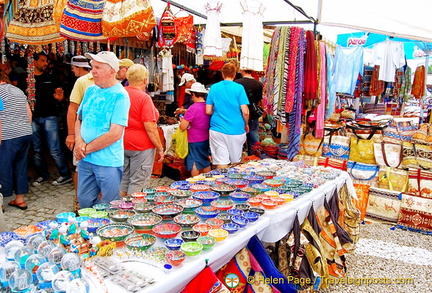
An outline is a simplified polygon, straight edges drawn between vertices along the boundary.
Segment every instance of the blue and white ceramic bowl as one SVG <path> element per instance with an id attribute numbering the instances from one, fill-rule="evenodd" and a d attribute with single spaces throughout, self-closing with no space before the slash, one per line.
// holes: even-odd
<path id="1" fill-rule="evenodd" d="M 232 215 L 231 220 L 232 222 L 239 225 L 241 227 L 239 228 L 244 228 L 248 223 L 249 222 L 247 218 L 243 216 L 237 215 L 233 216 Z"/>
<path id="2" fill-rule="evenodd" d="M 184 242 L 184 240 L 177 238 L 172 238 L 164 241 L 165 246 L 170 250 L 179 250 L 181 246 Z"/>
<path id="3" fill-rule="evenodd" d="M 222 229 L 227 230 L 229 234 L 233 234 L 239 230 L 240 228 L 240 226 L 238 224 L 234 223 L 226 223 L 222 225 Z"/>

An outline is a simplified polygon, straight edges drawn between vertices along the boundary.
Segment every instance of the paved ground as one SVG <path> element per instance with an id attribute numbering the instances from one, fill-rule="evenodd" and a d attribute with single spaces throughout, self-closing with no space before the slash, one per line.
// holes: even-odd
<path id="1" fill-rule="evenodd" d="M 55 218 L 58 213 L 73 211 L 73 199 L 75 193 L 72 182 L 61 186 L 54 186 L 50 183 L 59 176 L 56 174 L 52 174 L 49 182 L 46 182 L 38 187 L 34 187 L 30 184 L 30 190 L 25 199 L 28 206 L 28 209 L 24 211 L 14 207 L 8 206 L 8 202 L 15 198 L 14 197 L 4 198 L 4 204 L 5 212 L 4 216 L 5 220 L 5 231 L 11 231 L 20 227 Z M 160 186 L 168 186 L 174 181 L 166 176 L 161 178 L 152 178 L 151 183 L 151 187 Z M 31 183 L 36 178 L 30 177 Z"/>

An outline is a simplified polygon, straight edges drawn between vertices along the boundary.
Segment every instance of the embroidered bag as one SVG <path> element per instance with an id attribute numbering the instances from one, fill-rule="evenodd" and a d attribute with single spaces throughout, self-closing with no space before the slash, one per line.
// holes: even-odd
<path id="1" fill-rule="evenodd" d="M 342 135 L 334 135 L 335 132 L 342 129 L 336 129 L 334 130 L 330 130 L 328 135 L 324 136 L 322 156 L 326 157 L 343 160 L 348 160 L 350 151 L 350 138 Z"/>
<path id="2" fill-rule="evenodd" d="M 314 157 L 318 157 L 322 155 L 322 150 L 323 138 L 318 138 L 314 137 L 312 133 L 307 133 L 301 137 L 299 154 L 302 155 L 306 155 Z"/>
<path id="3" fill-rule="evenodd" d="M 402 168 L 412 168 L 429 170 L 432 169 L 432 146 L 427 145 L 417 144 L 407 142 L 403 142 L 403 149 Z"/>
<path id="4" fill-rule="evenodd" d="M 54 8 L 56 1 L 52 0 L 19 0 L 19 9 L 14 15 L 13 19 L 10 21 L 7 27 L 6 37 L 12 42 L 23 43 L 29 45 L 43 45 L 49 43 L 61 42 L 65 39 L 60 35 L 58 25 L 54 20 L 53 16 Z"/>
<path id="5" fill-rule="evenodd" d="M 406 192 L 408 194 L 426 198 L 432 198 L 432 172 L 418 169 L 409 169 L 408 173 L 409 178 L 408 183 L 408 188 Z"/>
<path id="6" fill-rule="evenodd" d="M 428 234 L 432 234 L 432 198 L 424 198 L 406 194 L 402 194 L 402 199 L 399 217 L 397 227 L 413 231 L 420 232 Z"/>
<path id="7" fill-rule="evenodd" d="M 380 142 L 382 143 L 374 143 L 374 153 L 375 159 L 377 164 L 381 166 L 385 166 L 397 168 L 402 162 L 402 145 L 398 144 Z"/>
<path id="8" fill-rule="evenodd" d="M 81 41 L 101 41 L 106 40 L 106 37 L 102 35 L 102 30 L 101 23 L 105 1 L 103 0 L 68 0 L 61 19 L 60 32 L 62 36 L 72 40 Z"/>
<path id="9" fill-rule="evenodd" d="M 380 169 L 380 166 L 371 164 L 359 163 L 361 162 L 348 161 L 347 166 L 347 170 L 349 174 L 353 180 L 353 182 L 372 185 L 376 185 L 378 180 L 377 176 Z"/>
<path id="10" fill-rule="evenodd" d="M 412 126 L 410 122 L 398 122 L 393 121 L 387 128 L 383 130 L 383 142 L 402 144 L 403 141 L 410 142 L 412 142 L 412 137 L 418 128 L 417 126 L 413 125 Z"/>
<path id="11" fill-rule="evenodd" d="M 338 169 L 345 171 L 347 170 L 347 162 L 349 162 L 345 160 L 341 160 L 327 157 L 319 157 L 318 159 L 318 163 L 317 163 L 319 166 L 330 167 Z"/>
<path id="12" fill-rule="evenodd" d="M 412 139 L 415 143 L 430 145 L 432 145 L 432 135 L 431 124 L 427 123 L 422 123 L 417 131 L 413 134 Z"/>
<path id="13" fill-rule="evenodd" d="M 152 30 L 156 25 L 156 20 L 153 12 L 153 8 L 149 0 L 106 0 L 105 6 L 103 11 L 102 24 L 101 22 L 103 35 L 108 38 L 117 37 L 133 37 L 145 35 L 150 35 Z"/>
<path id="14" fill-rule="evenodd" d="M 368 205 L 366 213 L 367 216 L 374 219 L 397 223 L 400 210 L 401 200 L 401 192 L 397 191 L 393 191 L 386 189 L 371 187 L 369 190 L 369 196 Z"/>
<path id="15" fill-rule="evenodd" d="M 391 167 L 381 166 L 378 175 L 378 187 L 380 188 L 387 189 L 400 192 L 405 192 L 408 187 L 408 171 Z"/>
<path id="16" fill-rule="evenodd" d="M 172 47 L 175 43 L 177 39 L 177 32 L 175 24 L 175 18 L 170 8 L 170 4 L 169 1 L 166 7 L 163 12 L 158 24 L 158 47 L 163 48 Z"/>
<path id="17" fill-rule="evenodd" d="M 353 240 L 353 244 L 352 249 L 355 249 L 355 246 L 359 239 L 360 231 L 360 223 L 361 225 L 360 216 L 360 212 L 358 208 L 354 204 L 354 197 L 349 193 L 348 188 L 346 182 L 339 191 L 338 195 L 339 199 L 339 216 L 338 221 L 342 228 L 348 233 L 350 238 Z"/>

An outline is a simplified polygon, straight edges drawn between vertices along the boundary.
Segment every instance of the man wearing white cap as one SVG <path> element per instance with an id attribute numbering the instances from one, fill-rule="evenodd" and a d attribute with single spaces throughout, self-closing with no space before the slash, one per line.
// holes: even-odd
<path id="1" fill-rule="evenodd" d="M 126 58 L 119 60 L 119 70 L 116 75 L 117 80 L 119 80 L 123 86 L 127 86 L 129 85 L 128 81 L 126 77 L 127 72 L 130 66 L 134 65 L 134 62 L 131 60 Z"/>
<path id="2" fill-rule="evenodd" d="M 113 52 L 103 51 L 96 55 L 88 53 L 84 55 L 91 60 L 92 72 L 95 84 L 87 89 L 77 112 L 77 118 L 75 129 L 75 143 L 74 154 L 78 161 L 78 199 L 81 208 L 91 207 L 100 202 L 108 203 L 113 200 L 120 199 L 120 185 L 123 169 L 124 152 L 123 143 L 123 133 L 128 120 L 128 113 L 130 105 L 129 97 L 126 91 L 116 78 L 116 74 L 119 69 L 119 60 Z M 102 199 L 97 198 L 102 191 Z"/>
<path id="3" fill-rule="evenodd" d="M 176 115 L 181 114 L 185 114 L 187 110 L 193 103 L 192 97 L 191 96 L 188 92 L 188 88 L 189 90 L 194 82 L 195 84 L 196 80 L 195 78 L 192 74 L 188 73 L 184 73 L 181 78 L 181 80 L 179 84 L 179 86 L 185 86 L 185 93 L 183 102 L 181 107 L 176 110 L 175 113 Z"/>

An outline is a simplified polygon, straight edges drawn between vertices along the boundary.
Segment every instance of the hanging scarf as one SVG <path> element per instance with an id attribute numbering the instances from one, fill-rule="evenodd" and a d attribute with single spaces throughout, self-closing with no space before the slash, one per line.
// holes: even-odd
<path id="1" fill-rule="evenodd" d="M 311 31 L 306 31 L 306 41 L 307 43 L 306 48 L 305 63 L 304 86 L 304 97 L 306 100 L 317 99 L 317 89 L 318 85 L 317 74 L 317 58 L 314 33 Z"/>
<path id="2" fill-rule="evenodd" d="M 415 72 L 412 87 L 411 94 L 417 99 L 418 99 L 422 98 L 425 94 L 425 76 L 426 72 L 424 64 L 420 66 L 418 66 Z"/>
<path id="3" fill-rule="evenodd" d="M 324 42 L 319 42 L 320 64 L 319 69 L 320 67 L 320 87 L 319 85 L 320 93 L 320 101 L 316 111 L 315 137 L 324 137 L 324 128 L 325 112 L 327 91 L 326 90 L 326 82 L 327 84 L 326 77 L 326 48 Z"/>
<path id="4" fill-rule="evenodd" d="M 384 81 L 380 80 L 379 79 L 379 70 L 380 66 L 375 64 L 372 74 L 369 92 L 370 97 L 371 96 L 377 96 L 381 95 L 384 91 L 384 85 L 385 85 Z"/>
<path id="5" fill-rule="evenodd" d="M 268 65 L 266 69 L 264 84 L 263 96 L 264 96 L 263 102 L 267 113 L 274 114 L 275 109 L 273 105 L 275 97 L 274 95 L 275 83 L 276 67 L 277 63 L 276 62 L 278 54 L 279 48 L 279 42 L 276 40 L 279 40 L 282 32 L 282 27 L 278 27 L 274 30 L 271 43 L 270 48 L 268 60 Z"/>

